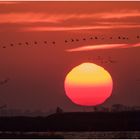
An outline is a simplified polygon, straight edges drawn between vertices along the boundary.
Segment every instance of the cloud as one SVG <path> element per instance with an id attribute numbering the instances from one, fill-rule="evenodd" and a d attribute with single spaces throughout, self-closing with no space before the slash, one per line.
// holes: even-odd
<path id="1" fill-rule="evenodd" d="M 14 1 L 0 1 L 0 5 L 9 5 L 14 4 L 18 4 L 18 2 Z"/>
<path id="2" fill-rule="evenodd" d="M 140 15 L 140 11 L 138 10 L 132 10 L 130 11 L 124 10 L 122 11 L 115 12 L 105 13 L 99 14 L 100 18 L 105 19 L 118 19 L 122 18 L 135 17 L 139 17 Z"/>
<path id="3" fill-rule="evenodd" d="M 8 29 L 10 32 L 13 27 L 17 28 L 18 31 L 25 31 L 23 32 L 30 31 L 69 31 L 88 30 L 107 29 L 125 29 L 140 28 L 139 20 L 138 20 L 140 16 L 140 11 L 138 10 L 122 10 L 124 11 L 119 11 L 117 12 L 113 11 L 109 13 L 110 12 L 106 12 L 96 13 L 98 12 L 92 13 L 63 13 L 55 13 L 39 12 L 41 13 L 35 12 L 27 12 L 21 13 L 23 12 L 15 13 L 0 13 L 0 26 L 2 26 L 2 24 L 8 24 L 7 28 L 3 29 L 4 30 Z M 22 25 L 20 27 L 20 29 L 18 25 Z M 136 18 L 134 19 L 132 21 L 132 18 Z M 125 19 L 126 20 L 121 20 L 121 19 Z"/>
<path id="4" fill-rule="evenodd" d="M 42 12 L 42 13 L 31 12 L 21 13 L 6 13 L 0 14 L 0 23 L 11 23 L 32 22 L 49 22 L 62 23 L 67 21 L 71 22 L 72 21 L 83 20 L 87 20 L 87 22 L 95 20 L 96 21 L 98 20 L 113 19 L 127 18 L 140 17 L 140 11 L 138 10 L 124 10 L 122 11 L 112 12 L 94 13 L 87 14 L 87 13 L 76 14 L 70 13 L 64 14 L 60 13 L 56 14 Z"/>
<path id="5" fill-rule="evenodd" d="M 71 52 L 86 51 L 96 50 L 105 49 L 111 49 L 124 48 L 139 47 L 140 47 L 140 43 L 136 43 L 138 44 L 108 44 L 94 45 L 83 46 L 76 48 L 64 50 L 67 52 Z"/>
<path id="6" fill-rule="evenodd" d="M 54 23 L 58 22 L 57 18 L 54 18 L 54 17 L 50 15 L 48 16 L 47 14 L 39 13 L 33 13 L 29 12 L 31 13 L 8 13 L 8 14 L 6 13 L 0 14 L 0 23 L 29 23 L 44 22 L 50 22 Z"/>
<path id="7" fill-rule="evenodd" d="M 96 29 L 94 30 L 99 29 L 119 29 L 123 28 L 121 29 L 130 28 L 128 29 L 133 28 L 140 28 L 140 25 L 100 25 L 98 26 L 95 25 L 91 26 L 74 26 L 76 27 L 66 26 L 60 27 L 59 25 L 58 27 L 56 26 L 57 27 L 53 26 L 52 27 L 50 26 L 46 27 L 42 26 L 38 27 L 40 26 L 34 27 L 26 27 L 21 29 L 21 31 L 67 31 L 82 30 L 92 30 Z"/>
<path id="8" fill-rule="evenodd" d="M 72 27 L 69 26 L 65 27 L 31 27 L 27 28 L 29 27 L 21 29 L 21 31 L 68 31 L 77 30 L 81 30 L 96 29 L 108 29 L 108 27 L 106 26 L 82 26 Z"/>

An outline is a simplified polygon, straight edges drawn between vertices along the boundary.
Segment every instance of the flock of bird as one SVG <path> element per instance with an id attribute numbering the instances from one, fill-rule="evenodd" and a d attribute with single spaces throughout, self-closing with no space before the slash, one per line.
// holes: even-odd
<path id="1" fill-rule="evenodd" d="M 84 38 L 78 39 L 79 38 L 75 39 L 73 38 L 66 40 L 64 40 L 64 43 L 67 44 L 73 42 L 87 41 L 90 40 L 101 40 L 108 39 L 113 40 L 111 39 L 125 40 L 129 40 L 130 38 L 124 36 L 112 37 L 106 38 L 104 37 L 92 36 L 88 38 Z M 31 42 L 33 43 L 29 42 L 26 42 L 22 43 L 24 42 L 15 43 L 11 43 L 8 45 L 12 47 L 16 46 L 20 46 L 24 45 L 28 46 L 33 45 L 37 45 L 41 42 L 35 41 Z M 57 44 L 56 41 L 51 41 L 51 43 L 49 42 L 48 44 L 48 41 L 43 41 L 43 43 L 47 45 L 47 44 L 50 45 L 52 44 L 53 45 Z M 137 34 L 136 39 L 140 39 L 140 36 L 138 35 Z M 3 45 L 0 47 L 5 48 L 8 46 Z"/>
<path id="2" fill-rule="evenodd" d="M 117 61 L 112 59 L 109 55 L 108 59 L 105 59 L 100 56 L 96 57 L 98 58 L 88 58 L 89 62 L 90 60 L 94 60 L 95 61 L 96 60 L 101 62 L 101 64 L 107 64 L 111 63 L 114 64 L 112 63 L 117 63 Z"/>
<path id="3" fill-rule="evenodd" d="M 92 36 L 88 38 L 76 39 L 74 39 L 64 40 L 64 44 L 65 42 L 66 44 L 72 42 L 86 41 L 91 40 L 95 40 L 93 39 L 98 40 L 102 40 L 106 39 L 104 37 L 100 38 L 96 36 L 92 37 Z M 92 58 L 88 58 L 88 60 L 97 60 L 101 62 L 101 64 L 104 64 L 115 63 L 118 61 L 112 60 L 111 56 L 110 58 L 109 56 L 107 60 L 104 59 L 100 56 L 98 56 L 98 57 L 94 59 Z M 26 42 L 22 43 L 20 42 L 15 44 L 14 43 L 10 43 L 9 47 L 10 46 L 13 47 L 19 45 L 17 46 L 27 45 L 25 46 L 30 46 L 31 44 L 32 43 Z M 10 79 L 9 78 L 5 78 L 7 79 L 0 81 L 0 85 L 4 85 L 8 83 Z M 121 36 L 119 36 L 116 38 L 115 39 L 124 40 L 129 40 L 129 38 L 127 37 Z M 35 40 L 32 44 L 36 45 L 40 43 L 36 41 Z M 56 41 L 52 41 L 51 44 L 55 45 L 56 43 Z M 137 34 L 136 39 L 140 39 L 140 36 L 138 35 Z M 42 43 L 47 44 L 48 44 L 48 41 L 45 41 Z M 111 37 L 107 39 L 112 39 L 110 40 L 114 39 L 114 38 L 115 37 Z M 140 79 L 137 79 L 139 80 L 135 80 L 138 82 L 140 82 Z M 6 48 L 6 46 L 2 46 L 2 48 Z"/>

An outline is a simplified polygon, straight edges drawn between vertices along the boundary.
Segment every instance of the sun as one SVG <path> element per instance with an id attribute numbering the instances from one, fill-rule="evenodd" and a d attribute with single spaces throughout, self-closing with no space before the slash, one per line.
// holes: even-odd
<path id="1" fill-rule="evenodd" d="M 87 106 L 95 106 L 103 103 L 111 96 L 113 88 L 113 81 L 111 76 L 104 68 L 93 63 L 90 63 L 86 62 L 88 63 L 83 63 L 75 67 L 67 74 L 64 82 L 64 86 L 66 94 L 70 100 L 74 103 L 78 105 Z"/>

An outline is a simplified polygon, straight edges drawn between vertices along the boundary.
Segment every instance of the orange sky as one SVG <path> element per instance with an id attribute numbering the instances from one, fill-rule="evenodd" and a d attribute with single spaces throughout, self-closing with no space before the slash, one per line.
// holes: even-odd
<path id="1" fill-rule="evenodd" d="M 140 41 L 137 37 L 140 33 L 140 2 L 12 2 L 8 3 L 4 2 L 0 2 L 0 62 L 1 66 L 0 73 L 0 80 L 8 77 L 11 79 L 7 86 L 1 86 L 0 89 L 1 95 L 0 104 L 6 104 L 12 108 L 31 109 L 40 109 L 47 110 L 54 108 L 58 105 L 67 110 L 79 109 L 77 106 L 73 105 L 65 95 L 63 84 L 66 74 L 72 67 L 88 61 L 98 64 L 106 68 L 111 74 L 115 82 L 114 85 L 115 85 L 112 97 L 107 101 L 105 105 L 110 105 L 116 103 L 123 103 L 129 105 L 139 105 L 140 92 L 139 85 L 136 81 L 139 77 L 140 66 L 139 61 L 140 50 L 139 45 Z M 105 61 L 110 57 L 118 62 L 114 64 L 103 64 L 97 59 L 100 55 Z M 89 47 L 88 51 L 69 51 L 67 50 L 79 49 Z M 91 35 L 93 37 L 100 37 L 96 40 L 90 40 Z M 104 49 L 98 50 L 99 46 Z M 118 36 L 122 36 L 119 41 Z M 30 43 L 27 46 L 25 42 Z M 128 47 L 122 47 L 123 44 Z M 84 42 L 83 38 L 87 38 Z M 74 38 L 74 42 L 70 41 Z M 47 44 L 43 43 L 47 40 Z M 56 44 L 52 44 L 54 40 Z M 68 42 L 64 43 L 66 39 Z M 113 47 L 117 48 L 119 49 L 113 49 Z M 111 40 L 110 37 L 114 37 Z M 77 42 L 76 39 L 80 39 Z M 36 40 L 37 44 L 34 43 Z M 12 42 L 13 46 L 10 45 Z"/>
<path id="2" fill-rule="evenodd" d="M 14 29 L 17 31 L 61 31 L 81 29 L 88 29 L 86 28 L 93 29 L 109 29 L 111 28 L 116 29 L 126 28 L 130 29 L 135 28 L 139 28 L 139 18 L 140 14 L 139 7 L 139 2 L 60 2 L 15 2 L 6 4 L 5 2 L 3 5 L 1 1 L 0 6 L 0 17 L 1 21 L 0 22 L 7 30 L 12 29 L 10 30 Z M 3 30 L 5 30 L 4 27 Z"/>

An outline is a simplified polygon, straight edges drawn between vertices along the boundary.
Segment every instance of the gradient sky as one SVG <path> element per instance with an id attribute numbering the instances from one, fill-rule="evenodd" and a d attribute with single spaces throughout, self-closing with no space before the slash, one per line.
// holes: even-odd
<path id="1" fill-rule="evenodd" d="M 67 73 L 75 66 L 85 62 L 92 62 L 104 67 L 105 69 L 109 71 L 113 79 L 114 87 L 112 95 L 103 105 L 109 106 L 113 104 L 120 103 L 127 105 L 140 105 L 140 84 L 139 80 L 140 64 L 139 57 L 140 59 L 140 46 L 139 48 L 140 39 L 136 37 L 140 34 L 140 2 L 0 2 L 0 81 L 1 81 L 8 77 L 10 79 L 6 85 L 0 85 L 0 105 L 7 104 L 8 108 L 28 109 L 35 110 L 35 109 L 48 110 L 53 109 L 59 106 L 68 111 L 71 110 L 81 110 L 82 108 L 72 103 L 66 96 L 64 90 L 64 80 Z M 103 63 L 96 59 L 100 56 L 105 62 L 109 57 L 118 62 L 114 63 Z M 97 35 L 98 39 L 89 39 Z M 70 42 L 72 38 L 75 42 Z M 29 42 L 29 45 L 28 45 L 24 42 Z M 121 39 L 117 38 L 121 35 Z M 83 38 L 87 38 L 84 42 Z M 36 40 L 37 44 L 33 44 Z M 47 40 L 47 44 L 43 43 Z M 51 43 L 55 40 L 55 44 Z M 64 43 L 66 39 L 68 42 Z M 110 37 L 114 37 L 111 40 Z M 77 41 L 74 39 L 80 39 Z M 20 46 L 19 43 L 23 43 Z M 13 46 L 10 45 L 12 42 Z"/>

